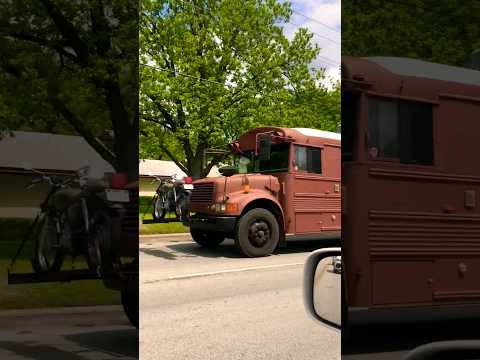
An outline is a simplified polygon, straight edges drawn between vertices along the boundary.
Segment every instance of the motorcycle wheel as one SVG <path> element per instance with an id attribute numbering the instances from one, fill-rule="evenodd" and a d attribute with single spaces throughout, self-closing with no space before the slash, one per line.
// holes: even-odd
<path id="1" fill-rule="evenodd" d="M 37 273 L 52 272 L 60 271 L 63 264 L 64 254 L 62 249 L 59 243 L 59 239 L 54 221 L 49 215 L 41 215 L 36 224 L 33 230 L 34 249 L 31 261 L 33 270 Z"/>
<path id="2" fill-rule="evenodd" d="M 176 209 L 176 215 L 181 221 L 185 221 L 187 219 L 188 209 L 188 202 L 186 197 L 184 196 L 177 198 Z"/>
<path id="3" fill-rule="evenodd" d="M 94 213 L 91 220 L 91 226 L 89 236 L 87 242 L 87 248 L 86 259 L 90 270 L 98 272 L 112 269 L 114 265 L 114 256 L 112 248 L 112 221 L 111 216 L 108 211 L 100 210 Z"/>
<path id="4" fill-rule="evenodd" d="M 153 203 L 153 210 L 152 215 L 155 220 L 159 220 L 164 218 L 166 214 L 166 207 L 167 209 L 166 199 L 162 196 L 156 196 L 156 197 Z"/>

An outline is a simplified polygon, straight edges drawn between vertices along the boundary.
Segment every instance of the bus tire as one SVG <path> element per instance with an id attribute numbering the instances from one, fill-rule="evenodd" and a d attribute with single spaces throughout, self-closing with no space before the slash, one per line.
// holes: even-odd
<path id="1" fill-rule="evenodd" d="M 132 325 L 138 329 L 139 327 L 139 294 L 137 291 L 127 290 L 122 290 L 121 295 L 121 300 L 122 304 L 125 314 Z"/>
<path id="2" fill-rule="evenodd" d="M 260 257 L 272 254 L 279 242 L 280 234 L 279 224 L 274 214 L 267 210 L 262 208 L 255 208 L 246 212 L 238 221 L 235 233 L 235 245 L 243 254 L 249 257 Z"/>

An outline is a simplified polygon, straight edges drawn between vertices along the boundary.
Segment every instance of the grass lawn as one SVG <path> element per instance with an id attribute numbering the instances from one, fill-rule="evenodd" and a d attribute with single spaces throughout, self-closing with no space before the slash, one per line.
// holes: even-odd
<path id="1" fill-rule="evenodd" d="M 78 306 L 120 304 L 120 292 L 107 289 L 100 280 L 89 280 L 66 283 L 55 283 L 7 285 L 7 268 L 19 245 L 20 240 L 27 234 L 30 221 L 22 220 L 0 219 L 0 309 L 38 308 L 45 307 Z M 31 272 L 30 257 L 32 244 L 28 241 L 13 270 L 15 272 Z M 71 268 L 72 263 L 71 259 L 65 259 L 64 269 Z M 78 260 L 74 263 L 76 268 L 84 267 L 83 261 Z"/>
<path id="2" fill-rule="evenodd" d="M 169 223 L 161 224 L 142 224 L 142 219 L 152 219 L 152 209 L 151 204 L 152 198 L 148 197 L 141 197 L 139 201 L 139 232 L 141 235 L 152 234 L 158 234 L 181 233 L 189 233 L 189 228 L 180 222 Z"/>

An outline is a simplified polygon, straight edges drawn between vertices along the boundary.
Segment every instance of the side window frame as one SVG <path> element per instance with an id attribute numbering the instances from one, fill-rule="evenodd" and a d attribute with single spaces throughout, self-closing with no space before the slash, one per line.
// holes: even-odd
<path id="1" fill-rule="evenodd" d="M 434 108 L 434 104 L 429 102 L 410 100 L 406 100 L 401 98 L 380 96 L 375 94 L 367 97 L 367 140 L 366 144 L 368 152 L 368 159 L 375 161 L 379 161 L 431 167 L 435 165 L 435 143 L 434 139 L 435 135 Z M 395 104 L 396 116 L 396 156 L 383 156 L 379 151 L 378 144 L 372 144 L 372 136 L 370 125 L 372 120 L 370 116 L 372 108 L 371 107 L 374 101 L 378 102 L 391 103 Z M 424 106 L 425 112 L 429 114 L 428 120 L 431 124 L 430 129 L 431 143 L 429 151 L 430 155 L 424 158 L 418 157 L 409 161 L 405 159 L 404 154 L 415 152 L 414 142 L 409 143 L 404 139 L 408 139 L 404 129 L 408 129 L 412 122 L 412 118 L 400 117 L 404 113 L 409 109 L 407 104 L 414 106 Z M 409 136 L 419 136 L 411 132 Z M 377 153 L 375 155 L 373 149 L 376 149 Z M 375 121 L 381 121 L 380 119 Z"/>
<path id="2" fill-rule="evenodd" d="M 295 164 L 294 171 L 298 173 L 312 174 L 317 175 L 323 175 L 324 167 L 323 168 L 324 160 L 323 158 L 324 154 L 324 148 L 320 146 L 312 146 L 300 144 L 294 144 L 294 158 Z M 320 172 L 314 172 L 309 169 L 308 157 L 309 155 L 309 149 L 318 150 L 319 154 L 320 168 Z M 300 169 L 298 168 L 297 159 L 297 149 L 298 149 L 303 147 L 306 151 L 306 169 Z"/>

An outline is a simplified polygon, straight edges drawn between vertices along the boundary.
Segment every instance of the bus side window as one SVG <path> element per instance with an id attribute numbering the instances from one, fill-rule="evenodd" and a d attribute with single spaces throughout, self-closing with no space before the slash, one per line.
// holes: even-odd
<path id="1" fill-rule="evenodd" d="M 410 101 L 371 98 L 369 101 L 369 116 L 368 123 L 369 143 L 370 153 L 373 157 L 382 159 L 397 159 L 402 163 L 408 163 L 424 165 L 433 165 L 433 119 L 432 106 L 428 104 Z"/>
<path id="2" fill-rule="evenodd" d="M 295 146 L 295 161 L 296 171 L 321 174 L 321 149 L 319 148 L 300 146 Z"/>

